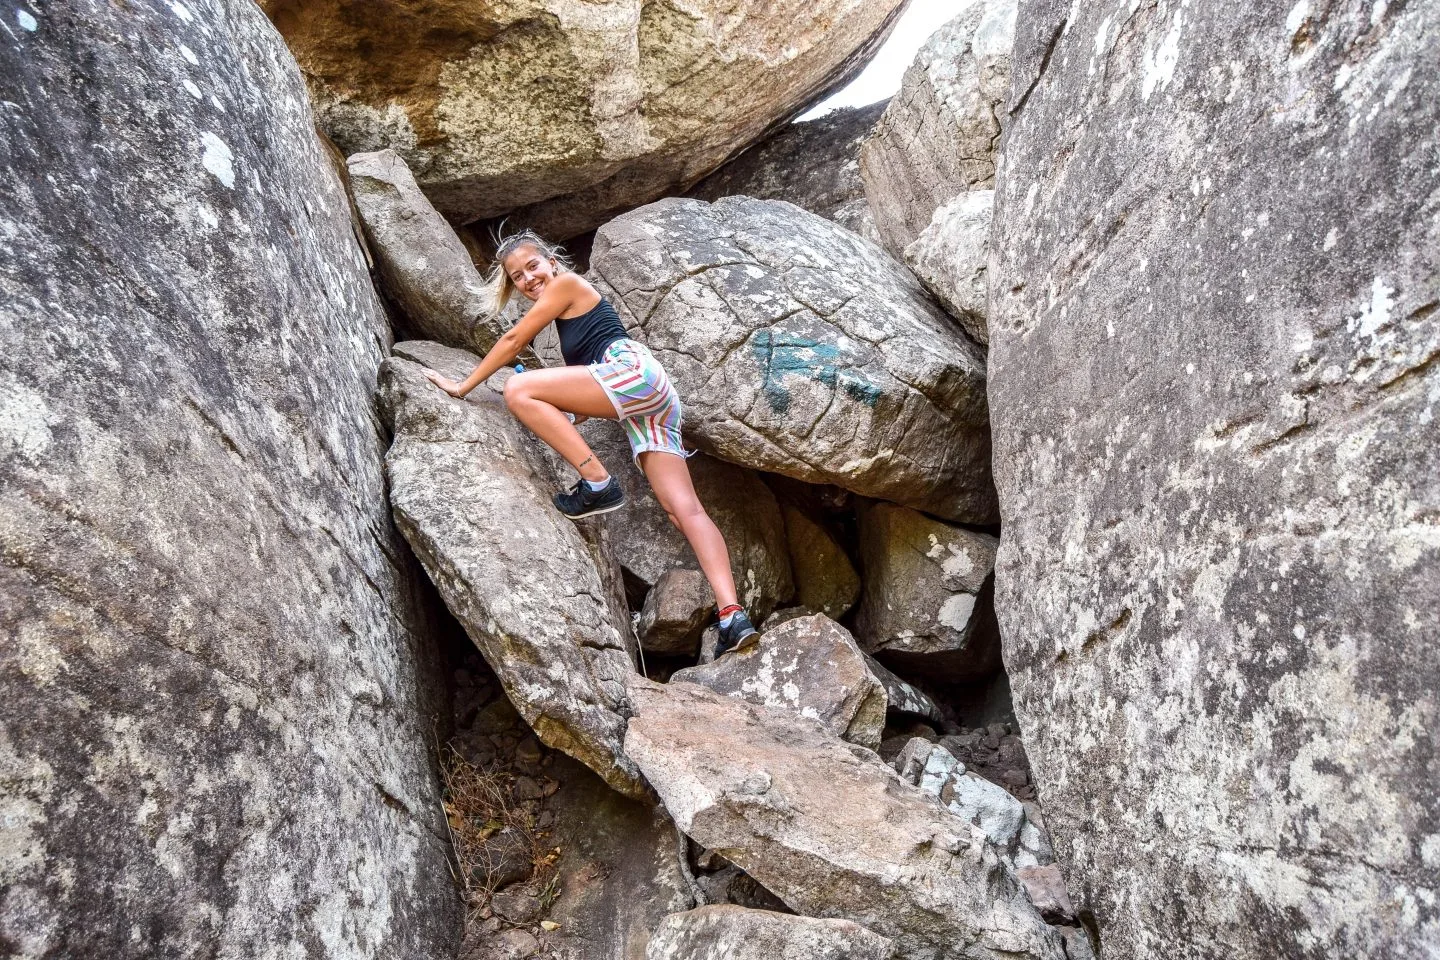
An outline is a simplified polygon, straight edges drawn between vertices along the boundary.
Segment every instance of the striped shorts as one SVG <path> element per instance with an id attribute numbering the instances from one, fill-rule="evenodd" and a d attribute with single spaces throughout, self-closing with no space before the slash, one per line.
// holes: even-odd
<path id="1" fill-rule="evenodd" d="M 586 367 L 609 398 L 624 429 L 637 465 L 639 454 L 648 451 L 661 451 L 685 457 L 690 455 L 681 444 L 682 409 L 680 399 L 663 368 L 644 345 L 631 339 L 621 339 L 609 344 L 598 363 Z"/>

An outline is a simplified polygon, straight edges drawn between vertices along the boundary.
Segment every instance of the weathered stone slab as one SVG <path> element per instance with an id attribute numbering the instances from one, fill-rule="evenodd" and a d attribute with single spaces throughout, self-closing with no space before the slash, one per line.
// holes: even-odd
<path id="1" fill-rule="evenodd" d="M 994 195 L 992 190 L 977 190 L 964 192 L 936 210 L 930 223 L 904 251 L 905 262 L 926 287 L 933 293 L 973 339 L 982 344 L 988 344 L 987 315 L 987 263 Z"/>
<path id="2" fill-rule="evenodd" d="M 385 509 L 381 430 L 372 412 L 373 377 L 390 335 L 353 234 L 345 191 L 315 132 L 301 77 L 279 37 L 251 3 L 205 0 L 168 4 L 78 2 L 7 5 L 0 43 L 0 373 L 0 853 L 0 953 L 7 957 L 130 960 L 164 957 L 446 957 L 459 939 L 460 908 L 450 876 L 432 751 L 432 718 L 446 709 L 433 628 L 419 598 L 422 581 Z"/>
<path id="3" fill-rule="evenodd" d="M 887 100 L 862 107 L 836 110 L 810 121 L 787 124 L 769 138 L 752 147 L 695 185 L 686 195 L 711 202 L 727 195 L 787 201 L 836 223 L 875 242 L 879 242 L 859 172 L 859 149 L 886 107 Z"/>
<path id="4" fill-rule="evenodd" d="M 894 954 L 894 943 L 848 920 L 810 918 L 728 905 L 714 905 L 668 916 L 656 929 L 647 947 L 646 960 L 818 960 L 889 960 Z"/>
<path id="5" fill-rule="evenodd" d="M 707 848 L 717 849 L 801 914 L 852 920 L 895 941 L 901 958 L 1063 958 L 1059 935 L 1046 926 L 983 835 L 947 813 L 917 788 L 900 780 L 868 750 L 839 741 L 813 721 L 745 703 L 692 684 L 659 685 L 637 679 L 630 690 L 636 711 L 627 730 L 626 747 L 683 831 Z"/>
<path id="6" fill-rule="evenodd" d="M 962 192 L 992 186 L 1003 110 L 1010 88 L 1009 64 L 1017 13 L 1017 0 L 978 0 L 937 31 L 919 52 L 902 79 L 901 90 L 893 98 L 860 152 L 860 170 L 876 227 L 886 248 L 898 259 L 928 225 L 936 209 Z"/>
<path id="7" fill-rule="evenodd" d="M 860 510 L 860 554 L 865 577 L 861 604 L 855 616 L 856 637 L 867 651 L 953 681 L 981 679 L 1000 669 L 999 642 L 994 623 L 990 586 L 998 540 L 994 536 L 942 523 L 918 512 L 892 504 L 873 503 Z"/>
<path id="8" fill-rule="evenodd" d="M 1155 7 L 1053 1 L 1023 5 L 992 246 L 991 397 L 1004 525 L 996 592 L 1015 703 L 1053 836 L 1079 908 L 1095 911 L 1105 942 L 1134 957 L 1424 956 L 1440 939 L 1440 804 L 1434 719 L 1440 712 L 1435 603 L 1440 594 L 1440 364 L 1440 186 L 1434 130 L 1440 127 L 1440 4 Z"/>
<path id="9" fill-rule="evenodd" d="M 756 647 L 726 655 L 706 665 L 678 670 L 671 681 L 696 683 L 755 704 L 786 710 L 815 721 L 835 735 L 873 749 L 878 746 L 887 710 L 886 688 L 872 672 L 866 658 L 846 629 L 821 614 L 786 621 L 765 631 Z"/>
<path id="10" fill-rule="evenodd" d="M 831 483 L 868 496 L 900 502 L 948 519 L 987 524 L 998 519 L 991 487 L 983 354 L 928 297 L 908 270 L 856 235 L 787 203 L 734 197 L 712 203 L 670 198 L 621 216 L 598 230 L 591 257 L 592 276 L 670 373 L 685 403 L 686 438 L 720 458 L 813 483 Z"/>
<path id="11" fill-rule="evenodd" d="M 620 749 L 629 705 L 624 685 L 632 671 L 633 639 L 618 572 L 600 523 L 577 524 L 556 511 L 550 498 L 560 486 L 556 458 L 508 412 L 497 388 L 510 373 L 505 370 L 462 401 L 442 393 L 421 374 L 422 364 L 453 378 L 462 378 L 479 360 L 473 354 L 423 341 L 401 343 L 380 369 L 379 404 L 395 438 L 385 460 L 395 520 L 450 609 L 500 679 L 509 698 L 542 741 L 586 763 L 615 789 L 640 797 L 645 793 L 637 771 Z"/>
<path id="12" fill-rule="evenodd" d="M 553 0 L 498 4 L 482 0 L 448 0 L 419 7 L 376 4 L 368 0 L 263 0 L 304 69 L 323 128 L 348 153 L 392 148 L 401 154 L 441 213 L 460 223 L 519 211 L 514 219 L 557 241 L 588 231 L 618 213 L 685 188 L 858 72 L 889 31 L 903 4 L 898 0 L 824 0 L 801 7 L 748 0 L 738 3 Z"/>

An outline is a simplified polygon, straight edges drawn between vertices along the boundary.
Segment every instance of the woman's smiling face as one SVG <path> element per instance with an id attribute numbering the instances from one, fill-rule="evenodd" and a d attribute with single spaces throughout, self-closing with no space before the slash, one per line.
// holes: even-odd
<path id="1" fill-rule="evenodd" d="M 556 263 L 553 259 L 545 257 L 532 245 L 526 244 L 519 247 L 505 256 L 503 262 L 504 269 L 521 294 L 532 301 L 536 301 L 543 293 L 546 286 L 557 274 Z"/>

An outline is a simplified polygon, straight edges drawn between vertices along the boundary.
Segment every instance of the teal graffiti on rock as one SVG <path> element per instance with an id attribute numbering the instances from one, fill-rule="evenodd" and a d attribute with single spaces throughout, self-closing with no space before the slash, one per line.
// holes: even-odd
<path id="1" fill-rule="evenodd" d="M 873 408 L 879 400 L 881 390 L 859 371 L 847 365 L 839 347 L 834 344 L 817 341 L 796 333 L 765 328 L 756 332 L 751 341 L 752 351 L 764 370 L 763 393 L 775 413 L 787 413 L 791 400 L 790 393 L 782 381 L 786 375 L 798 375 L 823 384 L 833 390 L 840 386 L 848 397 Z"/>

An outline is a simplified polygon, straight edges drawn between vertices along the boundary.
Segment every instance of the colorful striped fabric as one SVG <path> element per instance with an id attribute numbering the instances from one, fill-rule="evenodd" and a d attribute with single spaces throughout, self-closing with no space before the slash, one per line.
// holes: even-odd
<path id="1" fill-rule="evenodd" d="M 689 457 L 681 442 L 682 410 L 680 400 L 663 368 L 644 345 L 631 339 L 619 339 L 605 349 L 601 362 L 586 367 L 608 396 L 625 430 L 636 462 L 641 452 L 658 451 Z"/>

